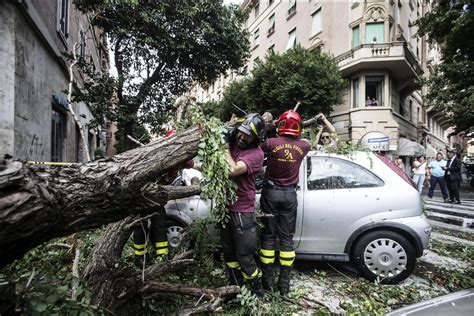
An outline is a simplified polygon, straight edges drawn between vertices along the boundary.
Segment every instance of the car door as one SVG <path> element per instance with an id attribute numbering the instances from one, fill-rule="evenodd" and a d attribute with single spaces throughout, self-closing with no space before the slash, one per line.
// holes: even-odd
<path id="1" fill-rule="evenodd" d="M 299 174 L 299 180 L 296 192 L 297 194 L 297 198 L 298 204 L 296 224 L 294 238 L 293 236 L 294 244 L 294 248 L 299 249 L 300 242 L 302 234 L 303 212 L 304 205 L 305 183 L 305 165 L 303 162 L 300 167 Z"/>
<path id="2" fill-rule="evenodd" d="M 329 156 L 311 156 L 306 159 L 305 190 L 303 197 L 303 220 L 300 243 L 298 252 L 317 253 L 342 254 L 347 240 L 359 220 L 369 214 L 376 213 L 380 208 L 379 202 L 384 182 L 370 171 L 352 161 Z"/>

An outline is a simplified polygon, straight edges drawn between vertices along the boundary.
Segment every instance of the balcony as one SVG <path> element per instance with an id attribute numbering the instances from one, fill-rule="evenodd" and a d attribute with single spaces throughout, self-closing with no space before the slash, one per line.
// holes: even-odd
<path id="1" fill-rule="evenodd" d="M 389 70 L 392 77 L 396 80 L 406 80 L 417 79 L 424 73 L 420 65 L 416 59 L 406 46 L 405 42 L 390 42 L 392 43 L 369 44 L 363 44 L 351 50 L 336 57 L 335 60 L 345 78 L 355 72 L 362 70 Z"/>

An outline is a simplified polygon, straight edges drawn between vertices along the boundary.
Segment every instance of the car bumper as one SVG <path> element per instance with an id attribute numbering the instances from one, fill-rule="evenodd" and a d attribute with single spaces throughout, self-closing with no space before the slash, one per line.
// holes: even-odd
<path id="1" fill-rule="evenodd" d="M 398 219 L 393 219 L 388 221 L 411 228 L 410 229 L 416 236 L 412 236 L 418 239 L 422 247 L 421 251 L 419 252 L 420 256 L 422 251 L 427 248 L 432 229 L 432 228 L 427 219 L 423 214 L 418 216 L 409 217 Z"/>

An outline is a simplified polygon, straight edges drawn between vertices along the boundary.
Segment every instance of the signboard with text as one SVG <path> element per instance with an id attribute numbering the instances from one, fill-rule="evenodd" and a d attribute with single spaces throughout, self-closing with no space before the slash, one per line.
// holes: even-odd
<path id="1" fill-rule="evenodd" d="M 386 135 L 380 132 L 369 132 L 360 139 L 360 145 L 373 151 L 389 151 L 390 149 L 390 138 Z"/>

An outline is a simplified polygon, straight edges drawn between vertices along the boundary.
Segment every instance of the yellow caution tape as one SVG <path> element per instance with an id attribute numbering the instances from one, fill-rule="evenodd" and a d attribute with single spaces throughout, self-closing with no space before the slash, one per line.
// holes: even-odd
<path id="1" fill-rule="evenodd" d="M 70 166 L 79 165 L 78 163 L 74 163 L 58 162 L 51 162 L 33 161 L 28 161 L 28 163 L 36 165 L 42 165 L 59 166 Z"/>

